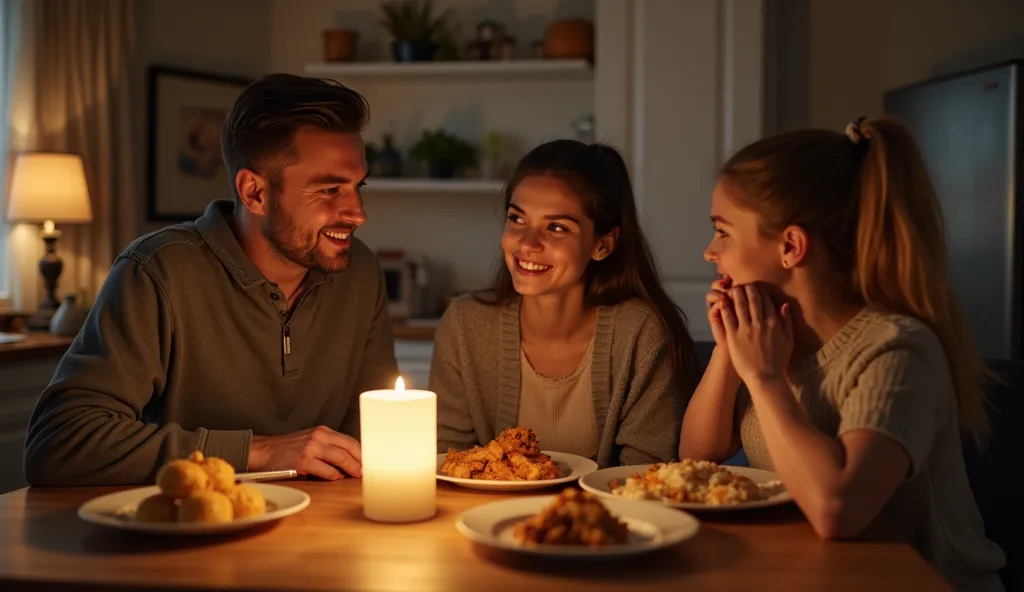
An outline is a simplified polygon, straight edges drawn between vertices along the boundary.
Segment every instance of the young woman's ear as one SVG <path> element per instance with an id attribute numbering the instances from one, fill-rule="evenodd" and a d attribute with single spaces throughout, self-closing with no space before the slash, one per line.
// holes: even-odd
<path id="1" fill-rule="evenodd" d="M 780 258 L 782 266 L 787 269 L 791 269 L 797 266 L 803 261 L 806 256 L 809 238 L 806 232 L 803 228 L 794 225 L 784 229 L 781 235 L 782 241 L 780 248 Z"/>
<path id="2" fill-rule="evenodd" d="M 592 258 L 597 261 L 603 260 L 611 254 L 615 247 L 619 234 L 619 228 L 615 227 L 612 231 L 600 238 L 595 246 Z"/>

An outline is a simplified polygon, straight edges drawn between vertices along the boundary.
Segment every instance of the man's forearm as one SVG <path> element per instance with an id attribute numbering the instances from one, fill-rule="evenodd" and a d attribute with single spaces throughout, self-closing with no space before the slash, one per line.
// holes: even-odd
<path id="1" fill-rule="evenodd" d="M 246 471 L 251 435 L 249 431 L 228 431 L 200 429 L 189 431 L 174 423 L 163 425 L 147 424 L 123 415 L 119 416 L 106 407 L 77 403 L 88 398 L 88 393 L 67 391 L 51 395 L 50 404 L 42 404 L 32 417 L 25 445 L 25 477 L 30 484 L 40 486 L 151 484 L 159 468 L 168 460 L 187 457 L 194 450 L 202 450 L 205 455 L 223 458 L 239 471 Z"/>

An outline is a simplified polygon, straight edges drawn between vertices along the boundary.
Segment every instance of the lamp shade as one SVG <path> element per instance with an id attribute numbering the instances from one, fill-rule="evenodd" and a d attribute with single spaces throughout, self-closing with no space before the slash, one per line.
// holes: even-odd
<path id="1" fill-rule="evenodd" d="M 92 212 L 82 158 L 78 154 L 35 152 L 18 155 L 15 164 L 12 179 L 7 211 L 8 220 L 16 222 L 43 222 L 50 220 L 56 223 L 88 223 L 92 221 Z"/>

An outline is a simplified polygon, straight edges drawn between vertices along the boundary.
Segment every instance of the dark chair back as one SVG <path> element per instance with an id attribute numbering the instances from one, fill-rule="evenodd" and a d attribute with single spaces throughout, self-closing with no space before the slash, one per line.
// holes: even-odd
<path id="1" fill-rule="evenodd" d="M 981 451 L 970 441 L 965 438 L 964 453 L 970 483 L 985 524 L 987 536 L 1001 547 L 1007 556 L 1007 566 L 1001 574 L 1006 590 L 1024 590 L 1024 537 L 1020 536 L 1024 526 L 1018 496 L 1012 494 L 1010 484 L 1024 459 L 1024 427 L 1020 423 L 1024 418 L 1024 362 L 992 359 L 985 362 L 1004 384 L 993 383 L 988 387 L 989 413 L 992 432 L 991 438 Z"/>
<path id="2" fill-rule="evenodd" d="M 695 341 L 695 347 L 699 372 L 702 375 L 708 364 L 715 346 L 714 341 Z"/>
<path id="3" fill-rule="evenodd" d="M 695 341 L 695 350 L 697 361 L 697 366 L 698 382 L 703 375 L 710 360 L 715 344 L 713 341 Z M 678 421 L 681 421 L 686 405 L 692 393 L 685 393 L 681 391 L 677 393 L 677 401 Z"/>
<path id="4" fill-rule="evenodd" d="M 698 365 L 698 372 L 702 376 L 710 360 L 713 351 L 715 347 L 714 341 L 695 341 L 695 348 Z M 731 458 L 723 462 L 722 464 L 738 466 L 748 466 L 748 461 L 741 449 L 738 453 Z M 679 393 L 677 402 L 680 414 L 679 421 L 681 421 L 685 403 L 688 400 L 689 394 Z"/>

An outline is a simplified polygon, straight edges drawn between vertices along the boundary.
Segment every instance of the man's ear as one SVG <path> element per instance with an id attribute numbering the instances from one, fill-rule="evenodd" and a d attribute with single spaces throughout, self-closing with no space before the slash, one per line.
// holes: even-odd
<path id="1" fill-rule="evenodd" d="M 243 205 L 252 213 L 256 215 L 265 215 L 268 206 L 267 199 L 267 188 L 268 184 L 265 178 L 249 169 L 243 168 L 236 173 L 235 180 L 235 189 L 240 198 Z"/>
<path id="2" fill-rule="evenodd" d="M 602 260 L 608 257 L 613 252 L 616 245 L 619 234 L 619 228 L 617 227 L 599 239 L 592 254 L 592 258 L 596 261 Z"/>

